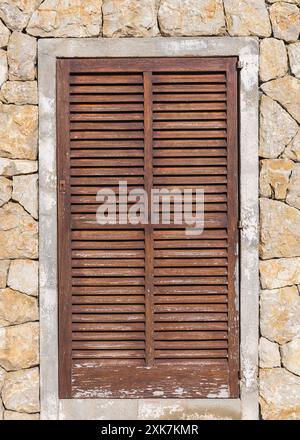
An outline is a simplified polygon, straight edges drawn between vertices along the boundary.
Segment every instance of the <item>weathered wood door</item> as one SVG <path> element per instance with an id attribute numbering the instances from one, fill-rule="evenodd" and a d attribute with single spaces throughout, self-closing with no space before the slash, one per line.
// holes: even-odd
<path id="1" fill-rule="evenodd" d="M 237 58 L 157 58 L 123 59 L 62 59 L 57 61 L 57 136 L 59 279 L 59 385 L 61 398 L 148 398 L 153 397 L 170 398 L 239 397 L 238 379 L 239 353 L 238 347 L 237 280 L 238 233 L 237 76 Z M 184 225 L 119 224 L 101 226 L 96 221 L 97 191 L 105 186 L 117 191 L 119 181 L 127 181 L 128 188 L 161 189 L 204 189 L 205 228 L 201 235 L 186 235 Z"/>

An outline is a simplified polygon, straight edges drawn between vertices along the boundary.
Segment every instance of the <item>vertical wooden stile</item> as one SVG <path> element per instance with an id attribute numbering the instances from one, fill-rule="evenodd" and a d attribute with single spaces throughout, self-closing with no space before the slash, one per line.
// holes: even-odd
<path id="1" fill-rule="evenodd" d="M 69 93 L 69 79 L 70 65 L 67 60 L 58 60 L 57 63 L 57 169 L 57 189 L 58 211 L 58 242 L 59 280 L 58 278 L 59 296 L 58 308 L 59 320 L 59 391 L 60 398 L 71 398 L 71 387 L 72 343 L 72 307 L 71 286 L 72 282 L 71 233 L 70 224 L 71 220 L 70 207 L 70 128 L 69 105 L 70 100 Z"/>
<path id="2" fill-rule="evenodd" d="M 227 191 L 229 198 L 227 211 L 228 213 L 228 307 L 228 322 L 230 331 L 228 335 L 229 369 L 229 380 L 230 394 L 232 398 L 238 397 L 239 393 L 238 378 L 239 371 L 239 322 L 237 309 L 239 304 L 238 289 L 238 282 L 239 278 L 238 271 L 238 232 L 239 210 L 238 173 L 239 168 L 238 155 L 238 102 L 237 59 L 233 58 L 228 62 L 227 75 L 227 130 L 228 174 Z"/>
<path id="3" fill-rule="evenodd" d="M 152 163 L 153 159 L 153 153 L 152 144 L 153 140 L 152 103 L 152 73 L 147 71 L 144 75 L 144 131 L 145 135 L 144 142 L 144 165 L 145 173 L 144 177 L 145 181 L 145 187 L 148 197 L 148 223 L 145 227 L 145 282 L 146 328 L 146 366 L 153 366 L 154 360 L 153 327 L 153 243 L 153 228 L 151 224 L 151 191 L 153 187 L 153 167 Z"/>

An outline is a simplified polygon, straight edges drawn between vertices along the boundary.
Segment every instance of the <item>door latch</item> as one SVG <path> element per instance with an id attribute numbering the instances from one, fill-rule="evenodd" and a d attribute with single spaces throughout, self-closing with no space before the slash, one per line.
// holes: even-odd
<path id="1" fill-rule="evenodd" d="M 59 191 L 61 192 L 65 192 L 66 190 L 66 181 L 64 180 L 60 180 L 59 183 Z"/>

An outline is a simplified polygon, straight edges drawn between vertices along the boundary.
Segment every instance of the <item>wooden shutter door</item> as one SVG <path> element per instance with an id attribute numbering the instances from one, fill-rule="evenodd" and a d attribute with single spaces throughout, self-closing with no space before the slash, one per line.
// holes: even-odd
<path id="1" fill-rule="evenodd" d="M 235 397 L 239 395 L 238 377 L 239 355 L 238 345 L 237 282 L 238 215 L 237 100 L 237 58 L 117 59 L 66 59 L 57 61 L 57 136 L 59 303 L 59 390 L 61 398 L 176 398 Z M 205 229 L 201 235 L 185 235 L 185 225 L 118 224 L 101 226 L 96 221 L 97 191 L 102 188 L 118 189 L 119 181 L 127 181 L 128 189 L 143 188 L 150 194 L 151 189 L 204 189 Z"/>

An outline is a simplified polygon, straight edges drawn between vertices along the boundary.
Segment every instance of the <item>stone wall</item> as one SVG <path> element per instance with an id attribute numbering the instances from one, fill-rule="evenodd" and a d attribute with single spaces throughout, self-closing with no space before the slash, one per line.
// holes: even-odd
<path id="1" fill-rule="evenodd" d="M 39 335 L 38 312 L 38 224 L 37 127 L 38 123 L 36 50 L 38 37 L 97 37 L 101 38 L 175 36 L 258 36 L 261 40 L 260 75 L 261 84 L 260 143 L 261 170 L 260 181 L 261 209 L 261 299 L 260 390 L 262 419 L 300 419 L 300 299 L 298 287 L 300 283 L 300 91 L 300 0 L 288 0 L 284 2 L 273 0 L 130 0 L 0 0 L 0 395 L 0 419 L 39 419 L 39 384 L 38 355 Z"/>

